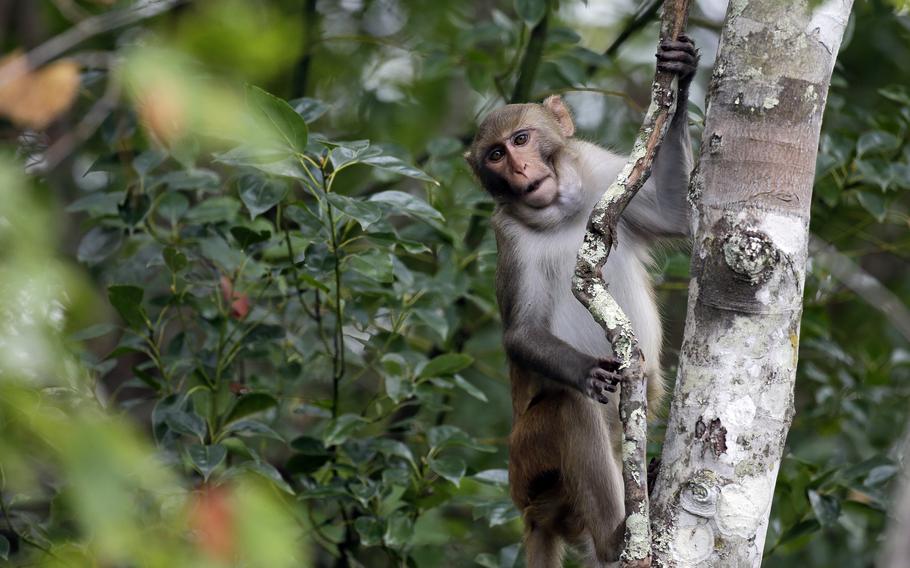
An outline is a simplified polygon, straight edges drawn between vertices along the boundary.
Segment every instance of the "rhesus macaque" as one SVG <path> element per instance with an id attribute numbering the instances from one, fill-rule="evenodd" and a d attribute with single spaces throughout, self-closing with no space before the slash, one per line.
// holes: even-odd
<path id="1" fill-rule="evenodd" d="M 508 105 L 491 113 L 481 124 L 466 157 L 482 185 L 497 201 L 492 221 L 498 243 L 497 294 L 504 328 L 503 343 L 510 363 L 513 409 L 509 473 L 512 498 L 523 515 L 528 568 L 560 567 L 564 542 L 585 549 L 590 566 L 605 566 L 619 559 L 625 520 L 619 444 L 621 429 L 615 392 L 621 375 L 603 330 L 571 292 L 571 279 L 590 212 L 626 162 L 626 158 L 573 136 L 575 127 L 569 110 L 557 95 L 541 104 Z M 657 54 L 659 68 L 679 75 L 678 107 L 649 179 L 624 212 L 617 227 L 616 244 L 602 273 L 609 290 L 630 319 L 643 352 L 650 404 L 656 408 L 664 391 L 660 369 L 661 323 L 648 272 L 649 244 L 659 238 L 688 235 L 686 194 L 692 162 L 686 107 L 689 86 L 697 65 L 698 53 L 689 37 L 680 36 L 677 41 L 663 41 Z"/>

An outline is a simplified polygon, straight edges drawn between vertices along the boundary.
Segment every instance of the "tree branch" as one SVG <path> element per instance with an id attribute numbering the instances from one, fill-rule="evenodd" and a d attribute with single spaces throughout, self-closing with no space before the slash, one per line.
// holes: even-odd
<path id="1" fill-rule="evenodd" d="M 623 376 L 620 400 L 620 415 L 623 425 L 623 478 L 625 493 L 626 524 L 624 548 L 621 559 L 623 567 L 646 567 L 651 565 L 651 544 L 646 460 L 647 434 L 647 390 L 642 368 L 643 358 L 629 320 L 608 291 L 601 274 L 615 240 L 616 228 L 621 213 L 649 176 L 654 159 L 675 112 L 677 89 L 675 75 L 657 70 L 653 84 L 651 102 L 628 162 L 617 179 L 607 190 L 592 212 L 583 244 L 579 252 L 573 282 L 573 293 L 604 329 L 615 354 L 622 362 Z M 661 39 L 675 38 L 684 30 L 688 12 L 688 0 L 665 0 L 661 26 Z"/>

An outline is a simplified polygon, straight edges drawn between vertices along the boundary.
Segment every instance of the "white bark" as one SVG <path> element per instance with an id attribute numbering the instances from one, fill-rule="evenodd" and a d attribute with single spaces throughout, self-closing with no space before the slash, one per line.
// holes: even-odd
<path id="1" fill-rule="evenodd" d="M 651 503 L 655 564 L 663 566 L 714 566 L 723 568 L 760 565 L 776 476 L 791 419 L 807 249 L 810 202 L 821 120 L 835 59 L 853 0 L 830 0 L 811 9 L 805 0 L 730 0 L 711 86 L 700 160 L 690 188 L 694 235 L 692 271 L 685 335 L 659 475 Z"/>

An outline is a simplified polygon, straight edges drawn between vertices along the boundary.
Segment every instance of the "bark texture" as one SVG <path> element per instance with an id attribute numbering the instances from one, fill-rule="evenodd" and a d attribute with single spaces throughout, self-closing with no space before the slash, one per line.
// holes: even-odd
<path id="1" fill-rule="evenodd" d="M 792 414 L 813 179 L 821 121 L 833 67 L 853 0 L 829 0 L 821 4 L 804 0 L 730 0 L 710 89 L 699 163 L 690 186 L 694 243 L 685 336 L 662 456 L 662 466 L 651 501 L 654 561 L 659 566 L 747 567 L 760 566 L 774 486 Z"/>

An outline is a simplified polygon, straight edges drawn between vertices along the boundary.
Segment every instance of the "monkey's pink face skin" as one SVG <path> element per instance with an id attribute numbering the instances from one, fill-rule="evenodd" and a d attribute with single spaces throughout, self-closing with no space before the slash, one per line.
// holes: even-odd
<path id="1" fill-rule="evenodd" d="M 517 199 L 534 208 L 544 208 L 553 203 L 558 196 L 558 185 L 555 173 L 542 157 L 539 148 L 537 131 L 532 128 L 524 128 L 514 132 L 500 143 L 490 148 L 485 158 L 486 167 L 505 181 Z"/>

